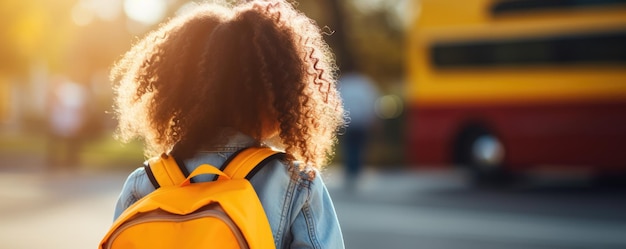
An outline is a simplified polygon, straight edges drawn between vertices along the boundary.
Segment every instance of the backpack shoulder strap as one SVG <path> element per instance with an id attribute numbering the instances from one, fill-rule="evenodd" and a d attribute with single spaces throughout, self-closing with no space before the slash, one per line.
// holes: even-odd
<path id="1" fill-rule="evenodd" d="M 224 173 L 234 179 L 246 179 L 250 180 L 264 165 L 273 160 L 276 159 L 284 158 L 285 153 L 283 152 L 274 150 L 268 147 L 250 147 L 240 152 L 225 166 Z"/>
<path id="2" fill-rule="evenodd" d="M 172 155 L 163 154 L 159 157 L 152 158 L 148 160 L 148 165 L 144 166 L 148 177 L 156 190 L 160 187 L 167 186 L 173 186 L 179 184 L 187 178 Z"/>
<path id="3" fill-rule="evenodd" d="M 224 173 L 234 179 L 246 179 L 250 180 L 265 164 L 275 159 L 279 159 L 284 158 L 285 152 L 277 151 L 267 147 L 250 147 L 238 152 L 226 161 L 226 165 L 222 167 Z M 163 154 L 159 157 L 151 158 L 144 167 L 148 177 L 153 186 L 157 189 L 164 186 L 174 186 L 179 184 L 185 180 L 189 174 L 181 169 L 181 164 L 177 163 L 176 159 L 170 155 Z"/>

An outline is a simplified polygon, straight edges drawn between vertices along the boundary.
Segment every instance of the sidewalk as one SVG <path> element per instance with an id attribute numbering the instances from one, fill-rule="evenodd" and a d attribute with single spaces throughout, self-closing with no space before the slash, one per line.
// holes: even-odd
<path id="1" fill-rule="evenodd" d="M 111 224 L 114 206 L 123 183 L 129 172 L 123 171 L 84 171 L 46 173 L 32 170 L 14 171 L 0 170 L 0 209 L 0 248 L 22 249 L 31 248 L 95 248 Z M 366 169 L 355 192 L 346 192 L 343 188 L 343 171 L 339 166 L 330 166 L 323 173 L 324 180 L 336 202 L 355 200 L 376 201 L 393 201 L 405 198 L 409 194 L 419 191 L 425 191 L 429 187 L 448 183 L 451 181 L 441 180 L 438 184 L 437 171 L 425 174 L 409 171 L 401 171 L 380 173 L 372 169 Z"/>
<path id="2" fill-rule="evenodd" d="M 0 248 L 22 249 L 20 248 L 96 248 L 99 241 L 111 224 L 113 211 L 117 196 L 126 175 L 121 173 L 68 172 L 50 174 L 38 173 L 14 173 L 0 172 L 0 197 L 3 201 L 0 205 Z"/>
<path id="3" fill-rule="evenodd" d="M 388 170 L 371 167 L 365 168 L 360 176 L 355 191 L 347 191 L 344 187 L 344 173 L 341 165 L 332 165 L 323 171 L 324 180 L 333 197 L 358 199 L 367 201 L 392 202 L 405 199 L 409 196 L 413 196 L 421 192 L 427 192 L 435 189 L 439 190 L 444 189 L 465 189 L 468 185 L 468 178 L 460 172 L 452 172 L 448 170 L 415 170 L 409 166 L 401 170 Z"/>

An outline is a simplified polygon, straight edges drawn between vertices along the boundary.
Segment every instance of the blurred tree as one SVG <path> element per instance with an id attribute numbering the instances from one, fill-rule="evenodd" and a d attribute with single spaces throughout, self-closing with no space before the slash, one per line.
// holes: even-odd
<path id="1" fill-rule="evenodd" d="M 72 8 L 81 0 L 0 0 L 0 72 L 5 74 L 26 73 L 33 61 L 46 63 L 52 72 L 69 70 L 79 80 L 89 80 L 88 73 L 110 67 L 111 63 L 130 46 L 132 36 L 141 34 L 130 34 L 126 28 L 129 21 L 125 16 L 112 21 L 95 21 L 83 28 L 72 23 Z M 300 0 L 297 4 L 299 8 L 318 22 L 330 35 L 325 37 L 336 55 L 338 64 L 342 69 L 354 63 L 384 85 L 390 80 L 394 80 L 402 75 L 403 47 L 403 31 L 394 21 L 398 15 L 398 3 L 406 0 Z M 168 2 L 169 17 L 182 5 L 188 1 L 173 0 Z"/>
<path id="2" fill-rule="evenodd" d="M 317 21 L 319 25 L 331 34 L 325 37 L 337 57 L 337 62 L 341 70 L 354 65 L 373 77 L 385 89 L 388 85 L 398 81 L 403 76 L 404 52 L 404 28 L 402 24 L 402 19 L 407 14 L 402 7 L 406 0 L 300 0 L 298 8 Z"/>
<path id="3" fill-rule="evenodd" d="M 354 57 L 359 67 L 383 84 L 383 88 L 402 77 L 404 60 L 404 33 L 401 26 L 396 25 L 394 21 L 396 12 L 389 8 L 385 5 L 367 12 L 360 11 L 354 4 L 346 5 L 346 9 L 350 12 L 350 23 L 349 42 L 355 52 Z"/>
<path id="4" fill-rule="evenodd" d="M 355 67 L 353 52 L 350 46 L 349 47 L 348 33 L 351 29 L 349 25 L 346 21 L 346 16 L 350 15 L 346 12 L 344 6 L 346 1 L 328 0 L 320 1 L 323 9 L 327 9 L 329 14 L 329 23 L 328 25 L 332 31 L 331 35 L 327 39 L 330 46 L 334 48 L 337 59 L 337 63 L 340 68 L 344 70 L 346 69 Z"/>
<path id="5" fill-rule="evenodd" d="M 27 66 L 27 57 L 30 56 L 30 51 L 34 46 L 36 39 L 41 39 L 42 26 L 41 15 L 41 9 L 37 10 L 33 8 L 33 2 L 14 0 L 4 0 L 0 2 L 0 73 L 6 74 L 11 72 L 20 71 L 24 71 Z"/>
<path id="6" fill-rule="evenodd" d="M 71 38 L 71 23 L 69 19 L 69 8 L 76 0 L 60 0 L 56 1 L 38 0 L 0 0 L 0 74 L 17 76 L 25 74 L 33 63 L 43 62 L 52 66 L 59 65 L 62 56 L 67 48 L 67 44 Z"/>

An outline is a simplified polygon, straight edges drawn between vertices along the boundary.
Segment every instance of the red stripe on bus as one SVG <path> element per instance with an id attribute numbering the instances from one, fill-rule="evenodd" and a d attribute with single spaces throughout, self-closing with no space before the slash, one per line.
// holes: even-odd
<path id="1" fill-rule="evenodd" d="M 513 169 L 545 165 L 563 167 L 577 166 L 600 170 L 626 170 L 626 99 L 618 101 L 602 102 L 551 103 L 535 104 L 526 103 L 503 105 L 475 105 L 437 106 L 411 106 L 407 115 L 407 155 L 409 161 L 418 165 L 440 165 L 453 164 L 455 139 L 459 136 L 464 127 L 471 124 L 482 124 L 501 139 L 506 150 L 505 165 Z"/>

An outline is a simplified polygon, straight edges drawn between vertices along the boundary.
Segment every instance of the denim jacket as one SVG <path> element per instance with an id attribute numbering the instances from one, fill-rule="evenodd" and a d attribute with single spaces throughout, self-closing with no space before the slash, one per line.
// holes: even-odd
<path id="1" fill-rule="evenodd" d="M 311 180 L 307 171 L 298 171 L 295 166 L 286 164 L 278 159 L 267 164 L 255 174 L 251 180 L 268 218 L 277 248 L 344 248 L 342 234 L 331 198 L 319 172 L 315 171 L 315 177 Z M 185 165 L 191 173 L 198 165 L 205 164 L 219 166 L 236 151 L 255 144 L 253 139 L 240 133 L 238 133 L 231 137 L 225 146 L 215 151 L 205 151 L 198 153 L 195 157 L 185 161 Z M 129 175 L 124 185 L 115 209 L 115 220 L 127 208 L 138 200 L 155 190 L 148 178 L 142 166 Z M 197 181 L 209 181 L 210 176 L 202 175 L 193 178 Z"/>

